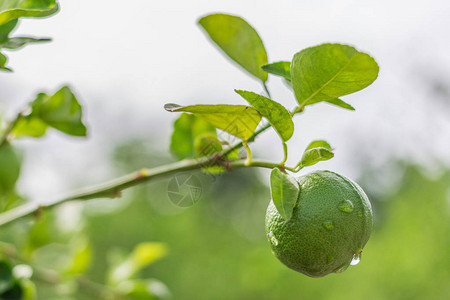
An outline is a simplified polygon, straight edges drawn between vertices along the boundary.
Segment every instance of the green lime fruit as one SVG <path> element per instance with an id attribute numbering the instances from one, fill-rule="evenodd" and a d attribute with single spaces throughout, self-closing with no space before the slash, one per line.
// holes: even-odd
<path id="1" fill-rule="evenodd" d="M 0 146 L 0 192 L 6 192 L 11 190 L 14 188 L 15 184 L 18 179 L 20 174 L 21 164 L 20 158 L 15 149 L 9 144 L 7 143 Z"/>
<path id="2" fill-rule="evenodd" d="M 373 216 L 370 201 L 361 188 L 353 181 L 343 176 L 330 171 L 316 171 L 298 178 L 300 192 L 291 217 L 288 221 L 280 215 L 272 200 L 269 205 L 266 214 L 266 232 L 274 255 L 284 264 L 288 267 L 311 277 L 321 277 L 333 272 L 338 273 L 345 271 L 349 265 L 358 263 L 362 250 L 369 238 L 372 228 Z"/>

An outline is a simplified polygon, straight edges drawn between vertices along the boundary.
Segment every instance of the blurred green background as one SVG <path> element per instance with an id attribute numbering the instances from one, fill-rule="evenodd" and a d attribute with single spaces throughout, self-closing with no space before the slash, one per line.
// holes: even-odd
<path id="1" fill-rule="evenodd" d="M 18 187 L 0 194 L 1 209 L 24 202 L 14 200 L 44 201 L 63 191 L 109 179 L 139 168 L 157 166 L 174 161 L 167 153 L 173 119 L 161 111 L 167 101 L 186 103 L 236 101 L 235 87 L 258 91 L 262 87 L 219 55 L 195 25 L 195 20 L 207 12 L 224 11 L 243 16 L 260 32 L 269 51 L 271 61 L 290 59 L 297 50 L 326 41 L 339 41 L 357 46 L 375 56 L 382 70 L 374 88 L 355 97 L 356 114 L 347 114 L 326 106 L 314 107 L 296 121 L 296 135 L 290 142 L 290 159 L 298 159 L 298 153 L 311 139 L 328 139 L 338 150 L 335 160 L 318 164 L 319 168 L 335 170 L 357 181 L 369 195 L 374 207 L 375 220 L 373 233 L 363 253 L 361 262 L 343 273 L 312 279 L 286 268 L 271 254 L 264 230 L 264 216 L 269 199 L 268 170 L 242 170 L 215 176 L 199 172 L 193 173 L 202 183 L 202 197 L 194 206 L 184 209 L 174 206 L 169 200 L 167 189 L 170 178 L 161 179 L 125 192 L 121 198 L 67 204 L 0 229 L 0 290 L 6 260 L 13 265 L 15 274 L 32 295 L 34 288 L 28 277 L 36 284 L 37 300 L 143 299 L 448 299 L 450 294 L 450 175 L 448 150 L 450 88 L 447 83 L 449 76 L 448 5 L 444 0 L 420 1 L 325 1 L 321 2 L 289 1 L 266 1 L 257 5 L 250 1 L 177 1 L 154 3 L 142 1 L 117 5 L 105 0 L 90 3 L 89 9 L 80 1 L 64 1 L 60 15 L 42 22 L 24 20 L 18 33 L 53 37 L 54 43 L 10 54 L 16 72 L 0 75 L 3 83 L 0 91 L 1 117 L 7 119 L 37 92 L 70 82 L 87 108 L 90 134 L 87 140 L 67 140 L 53 134 L 39 141 L 18 141 L 13 144 L 25 155 Z M 260 137 L 254 155 L 274 159 L 281 153 L 273 144 L 274 133 Z M 293 104 L 292 96 L 281 81 L 273 80 L 270 85 L 274 96 L 284 104 Z M 14 168 L 4 167 L 8 163 L 14 165 L 14 160 L 9 157 L 0 163 L 0 174 Z M 117 145 L 132 137 L 142 138 Z M 105 154 L 115 147 L 110 157 Z"/>
<path id="2" fill-rule="evenodd" d="M 28 220 L 3 229 L 0 237 L 1 241 L 12 241 L 21 248 L 30 250 L 30 258 L 36 266 L 57 269 L 76 260 L 79 268 L 87 267 L 85 277 L 95 282 L 104 283 L 113 265 L 121 262 L 137 244 L 144 242 L 157 242 L 165 250 L 132 278 L 156 278 L 154 289 L 164 290 L 164 285 L 168 288 L 173 299 L 447 299 L 450 292 L 450 228 L 449 224 L 450 170 L 431 176 L 423 174 L 419 166 L 393 162 L 401 175 L 397 184 L 388 191 L 378 191 L 372 179 L 377 173 L 373 170 L 365 170 L 359 182 L 369 193 L 374 206 L 375 225 L 371 238 L 365 248 L 359 265 L 351 267 L 342 274 L 332 274 L 320 279 L 309 278 L 285 267 L 271 253 L 264 232 L 264 217 L 269 198 L 269 190 L 262 174 L 255 170 L 242 170 L 215 176 L 197 172 L 193 174 L 202 182 L 202 197 L 194 206 L 184 209 L 176 208 L 169 200 L 167 193 L 168 178 L 152 182 L 126 192 L 123 198 L 111 200 L 95 200 L 87 204 L 68 204 L 52 213 L 42 215 L 34 225 Z M 147 142 L 133 141 L 117 147 L 112 158 L 119 173 L 136 169 L 144 164 L 152 166 L 171 161 L 168 157 L 158 155 Z M 72 280 L 77 276 L 67 275 L 65 282 L 60 284 L 46 282 L 36 278 L 38 299 L 94 299 L 92 295 L 76 287 Z"/>

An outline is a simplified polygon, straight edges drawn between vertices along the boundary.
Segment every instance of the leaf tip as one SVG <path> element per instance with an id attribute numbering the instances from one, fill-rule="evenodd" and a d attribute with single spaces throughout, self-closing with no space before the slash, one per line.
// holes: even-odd
<path id="1" fill-rule="evenodd" d="M 182 107 L 183 106 L 176 104 L 172 103 L 168 103 L 164 105 L 164 109 L 169 112 L 174 112 L 178 109 Z"/>
<path id="2" fill-rule="evenodd" d="M 234 89 L 234 91 L 238 94 L 242 96 L 242 94 L 246 91 L 238 89 Z"/>

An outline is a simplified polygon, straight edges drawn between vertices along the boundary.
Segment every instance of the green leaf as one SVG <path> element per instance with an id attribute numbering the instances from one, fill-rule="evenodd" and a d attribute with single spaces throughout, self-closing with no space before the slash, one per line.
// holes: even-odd
<path id="1" fill-rule="evenodd" d="M 72 252 L 72 256 L 71 261 L 65 272 L 67 274 L 80 274 L 85 272 L 88 268 L 91 262 L 92 256 L 92 249 L 89 242 L 86 238 L 79 238 L 73 242 Z"/>
<path id="2" fill-rule="evenodd" d="M 261 68 L 265 71 L 271 74 L 282 77 L 288 81 L 291 81 L 291 73 L 290 75 L 291 62 L 287 61 L 279 61 L 281 62 L 270 63 L 272 64 L 263 65 Z"/>
<path id="3" fill-rule="evenodd" d="M 82 121 L 82 108 L 75 96 L 68 86 L 64 86 L 52 96 L 49 96 L 43 93 L 39 94 L 37 98 L 32 105 L 32 115 L 36 116 L 50 126 L 69 135 L 78 136 L 86 136 L 86 128 Z"/>
<path id="4" fill-rule="evenodd" d="M 8 262 L 4 261 L 0 261 L 0 294 L 2 294 L 6 291 L 12 286 L 13 282 L 12 268 L 10 264 Z"/>
<path id="5" fill-rule="evenodd" d="M 318 140 L 312 142 L 306 149 L 301 159 L 300 166 L 304 167 L 313 165 L 321 161 L 329 160 L 335 156 L 332 149 L 328 142 L 322 140 Z"/>
<path id="6" fill-rule="evenodd" d="M 285 61 L 279 61 L 281 62 L 276 62 L 271 64 L 265 65 L 261 67 L 263 70 L 271 74 L 282 77 L 290 88 L 292 88 L 291 76 L 290 72 L 291 62 Z M 346 109 L 351 110 L 355 110 L 351 105 L 338 98 L 333 98 L 335 99 L 327 100 L 325 101 L 329 103 L 340 107 Z"/>
<path id="7" fill-rule="evenodd" d="M 205 133 L 210 133 L 216 135 L 216 131 L 215 127 L 211 125 L 207 122 L 191 114 L 186 113 L 182 113 L 178 119 L 174 123 L 174 129 L 171 137 L 171 141 L 170 148 L 173 154 L 179 159 L 192 158 L 196 156 L 194 148 L 194 142 L 197 137 Z"/>
<path id="8" fill-rule="evenodd" d="M 68 86 L 64 86 L 52 96 L 42 93 L 38 94 L 35 100 L 30 105 L 31 111 L 29 114 L 19 116 L 11 132 L 13 137 L 17 138 L 25 136 L 40 137 L 45 135 L 48 125 L 60 131 L 73 136 L 86 136 L 86 128 L 82 121 L 82 108 L 75 96 Z"/>
<path id="9" fill-rule="evenodd" d="M 28 116 L 19 117 L 11 132 L 13 134 L 14 138 L 18 138 L 26 136 L 36 137 L 40 137 L 46 134 L 48 126 L 46 123 L 39 118 L 32 115 L 26 115 Z"/>
<path id="10" fill-rule="evenodd" d="M 12 31 L 17 25 L 18 21 L 18 19 L 14 19 L 2 25 L 0 25 L 0 43 L 8 39 L 9 35 Z"/>
<path id="11" fill-rule="evenodd" d="M 29 43 L 47 42 L 51 40 L 46 38 L 41 39 L 30 37 L 16 37 L 10 38 L 9 35 L 16 26 L 18 22 L 18 19 L 14 19 L 0 26 L 0 48 L 12 50 L 18 49 Z"/>
<path id="12" fill-rule="evenodd" d="M 172 112 L 189 112 L 204 120 L 215 127 L 231 134 L 241 139 L 246 140 L 251 137 L 260 121 L 261 121 L 261 115 L 258 111 L 251 107 L 242 105 L 204 105 L 180 106 L 176 104 L 166 104 L 165 109 Z"/>
<path id="13" fill-rule="evenodd" d="M 281 172 L 278 168 L 274 168 L 271 173 L 270 180 L 270 186 L 271 196 L 274 203 L 277 209 L 280 214 L 285 220 L 289 220 L 291 217 L 300 192 L 300 188 L 297 180 L 293 177 L 285 173 Z"/>
<path id="14" fill-rule="evenodd" d="M 250 26 L 246 21 L 239 17 L 225 14 L 211 14 L 200 19 L 199 23 L 204 29 L 211 39 L 233 60 L 254 76 L 264 82 L 267 80 L 268 76 L 260 67 L 268 62 L 266 50 L 260 37 L 253 27 Z"/>
<path id="15" fill-rule="evenodd" d="M 239 90 L 235 90 L 235 92 L 242 96 L 246 100 L 264 117 L 267 119 L 281 137 L 283 141 L 288 141 L 292 137 L 294 130 L 294 125 L 292 121 L 291 116 L 289 112 L 285 107 L 278 103 L 268 98 L 258 94 L 248 91 Z"/>
<path id="16" fill-rule="evenodd" d="M 14 186 L 12 189 L 8 190 L 1 190 L 0 188 L 0 210 L 1 212 L 5 212 L 19 205 L 24 202 L 22 197 L 18 194 Z"/>
<path id="17" fill-rule="evenodd" d="M 4 0 L 0 2 L 0 25 L 4 24 L 12 20 L 22 17 L 45 17 L 55 13 L 58 11 L 58 5 L 56 0 L 33 0 L 35 1 L 27 0 Z"/>
<path id="18" fill-rule="evenodd" d="M 20 157 L 17 152 L 11 144 L 5 143 L 0 148 L 0 194 L 1 194 L 13 191 L 16 183 L 19 177 L 21 168 L 21 161 Z"/>
<path id="19" fill-rule="evenodd" d="M 322 101 L 332 100 L 341 96 L 353 93 L 362 89 L 369 85 L 377 78 L 379 69 L 377 64 L 374 59 L 367 54 L 358 51 L 354 48 L 350 46 L 338 44 L 324 44 L 317 46 L 305 49 L 295 54 L 291 64 L 291 74 L 293 89 L 298 102 L 302 106 L 313 104 Z"/>
<path id="20" fill-rule="evenodd" d="M 13 37 L 15 38 L 10 38 L 0 43 L 0 48 L 8 49 L 11 50 L 15 50 L 20 48 L 28 44 L 33 43 L 34 43 L 48 42 L 52 40 L 47 38 L 42 38 L 22 37 Z"/>
<path id="21" fill-rule="evenodd" d="M 162 243 L 150 242 L 145 242 L 137 245 L 127 258 L 118 266 L 111 271 L 109 279 L 110 283 L 115 285 L 124 280 L 129 279 L 142 269 L 147 266 L 160 259 L 166 256 L 168 250 L 166 245 Z"/>
<path id="22" fill-rule="evenodd" d="M 327 149 L 331 151 L 333 150 L 330 144 L 324 140 L 315 140 L 310 143 L 305 150 L 306 151 L 315 148 L 322 147 Z"/>
<path id="23" fill-rule="evenodd" d="M 43 213 L 32 223 L 26 236 L 26 243 L 23 250 L 24 254 L 30 257 L 34 252 L 36 250 L 53 242 L 52 237 L 54 236 L 55 230 L 54 220 L 51 215 L 47 213 Z"/>
<path id="24" fill-rule="evenodd" d="M 342 100 L 338 98 L 334 98 L 336 99 L 326 100 L 326 102 L 327 102 L 334 105 L 338 106 L 345 109 L 354 111 L 355 109 L 354 107 Z"/>
<path id="25" fill-rule="evenodd" d="M 10 71 L 12 70 L 7 67 L 6 66 L 7 61 L 7 57 L 0 52 L 0 70 L 9 71 Z"/>

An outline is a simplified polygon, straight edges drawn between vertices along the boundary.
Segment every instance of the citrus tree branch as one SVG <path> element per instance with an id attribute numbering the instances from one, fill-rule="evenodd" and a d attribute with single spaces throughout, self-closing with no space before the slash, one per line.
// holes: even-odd
<path id="1" fill-rule="evenodd" d="M 253 160 L 249 165 L 246 160 L 225 161 L 220 159 L 220 155 L 215 155 L 211 156 L 196 159 L 188 159 L 162 166 L 149 169 L 142 169 L 108 182 L 83 189 L 46 203 L 45 204 L 33 202 L 28 203 L 0 214 L 0 226 L 8 224 L 27 216 L 37 215 L 45 209 L 53 207 L 69 201 L 78 200 L 86 200 L 98 198 L 112 198 L 119 197 L 123 190 L 154 179 L 187 171 L 196 170 L 209 166 L 223 166 L 228 170 L 246 167 L 254 167 L 267 168 L 271 169 L 277 167 L 287 169 L 292 171 L 295 169 L 282 166 L 278 163 L 257 160 Z"/>

